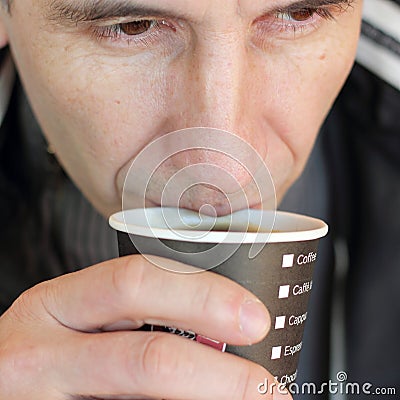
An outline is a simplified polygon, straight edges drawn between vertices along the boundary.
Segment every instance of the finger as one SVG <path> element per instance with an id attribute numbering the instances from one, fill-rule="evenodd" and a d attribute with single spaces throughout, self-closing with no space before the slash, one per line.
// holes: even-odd
<path id="1" fill-rule="evenodd" d="M 269 382 L 271 384 L 275 381 L 270 374 L 258 365 L 230 354 L 221 353 L 202 345 L 166 334 L 137 332 L 113 332 L 115 333 L 80 334 L 63 350 L 58 353 L 57 365 L 63 366 L 58 375 L 59 386 L 64 394 L 116 399 L 127 397 L 184 400 L 220 400 L 240 400 L 273 399 L 271 392 L 275 393 L 275 398 L 281 398 L 277 389 L 261 395 L 258 389 L 261 383 Z M 284 399 L 289 400 L 290 396 L 285 396 Z"/>
<path id="2" fill-rule="evenodd" d="M 92 332 L 114 324 L 123 324 L 137 327 L 145 323 L 159 325 L 166 325 L 194 331 L 217 340 L 239 345 L 253 343 L 262 339 L 268 332 L 270 325 L 270 317 L 264 305 L 252 294 L 232 281 L 211 272 L 205 272 L 194 274 L 180 274 L 166 271 L 154 266 L 141 256 L 132 256 L 111 261 L 50 281 L 41 288 L 41 300 L 50 314 L 63 325 L 76 330 Z M 170 260 L 177 269 L 180 264 Z"/>

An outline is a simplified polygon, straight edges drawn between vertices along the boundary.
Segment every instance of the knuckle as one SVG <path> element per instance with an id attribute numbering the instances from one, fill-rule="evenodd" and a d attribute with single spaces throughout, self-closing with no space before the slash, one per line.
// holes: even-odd
<path id="1" fill-rule="evenodd" d="M 2 391 L 7 390 L 8 385 L 12 387 L 14 382 L 17 380 L 15 376 L 15 364 L 14 359 L 16 355 L 3 346 L 1 346 L 0 349 L 0 395 L 4 395 L 8 393 Z"/>
<path id="2" fill-rule="evenodd" d="M 210 313 L 214 309 L 212 302 L 213 302 L 214 286 L 212 283 L 205 285 L 197 285 L 197 286 L 192 296 L 192 303 L 196 310 L 197 309 L 200 315 L 205 315 Z"/>
<path id="3" fill-rule="evenodd" d="M 264 368 L 258 365 L 251 363 L 248 368 L 249 368 L 249 372 L 246 383 L 244 387 L 244 395 L 239 399 L 248 400 L 254 400 L 255 398 L 259 399 L 272 400 L 275 396 L 275 385 L 274 387 L 276 381 L 272 375 Z M 267 385 L 268 388 L 267 393 L 260 393 L 260 384 L 265 384 L 266 380 L 268 382 Z"/>
<path id="4" fill-rule="evenodd" d="M 233 399 L 242 400 L 249 400 L 254 398 L 254 393 L 252 393 L 252 396 L 249 396 L 249 390 L 252 374 L 252 368 L 247 364 L 242 367 L 236 378 L 233 383 L 229 386 L 232 390 L 231 395 Z"/>
<path id="5" fill-rule="evenodd" d="M 111 277 L 113 290 L 119 299 L 124 299 L 128 298 L 133 300 L 139 297 L 141 292 L 143 291 L 146 275 L 146 267 L 140 257 L 134 256 L 132 257 L 127 257 L 124 263 L 113 268 Z"/>
<path id="6" fill-rule="evenodd" d="M 39 315 L 43 314 L 39 311 L 41 306 L 40 299 L 43 291 L 42 288 L 44 285 L 44 283 L 37 285 L 22 293 L 14 302 L 10 308 L 7 313 L 13 321 L 25 324 L 31 322 L 37 322 L 41 319 Z"/>
<path id="7" fill-rule="evenodd" d="M 191 309 L 196 309 L 197 315 L 208 320 L 212 319 L 216 323 L 228 324 L 235 330 L 237 326 L 236 316 L 238 313 L 239 308 L 243 301 L 245 294 L 242 288 L 238 285 L 231 285 L 229 280 L 225 279 L 219 279 L 219 276 L 212 275 L 212 278 L 205 281 L 199 281 L 193 291 L 190 297 L 190 303 Z"/>
<path id="8" fill-rule="evenodd" d="M 16 345 L 12 346 L 4 351 L 5 350 L 1 351 L 1 360 L 0 364 L 2 370 L 6 371 L 23 371 L 30 372 L 38 370 L 39 368 L 43 366 L 43 361 L 44 355 L 43 348 L 33 343 L 25 343 L 21 341 Z"/>
<path id="9" fill-rule="evenodd" d="M 39 298 L 42 306 L 47 316 L 51 318 L 52 320 L 62 324 L 66 325 L 66 321 L 63 321 L 63 318 L 57 310 L 61 310 L 62 308 L 60 302 L 62 297 L 60 293 L 60 287 L 57 281 L 53 280 L 51 283 L 49 282 L 42 284 L 41 290 L 39 294 Z"/>
<path id="10" fill-rule="evenodd" d="M 172 344 L 172 338 L 162 334 L 155 334 L 147 337 L 144 342 L 136 359 L 133 366 L 135 370 L 139 382 L 154 381 L 155 379 L 163 381 L 171 379 L 173 374 L 180 374 L 180 370 L 184 364 L 187 368 L 187 364 L 182 356 L 182 352 L 174 351 L 174 347 Z"/>
<path id="11" fill-rule="evenodd" d="M 21 334 L 15 333 L 6 342 L 6 344 L 0 347 L 0 388 L 5 391 L 10 387 L 12 391 L 17 387 L 22 389 L 22 386 L 38 385 L 46 364 L 46 353 L 41 345 L 30 341 L 26 338 L 25 334 L 22 338 Z M 1 391 L 1 395 L 8 392 Z"/>
<path id="12" fill-rule="evenodd" d="M 170 362 L 170 351 L 169 351 L 166 338 L 162 336 L 157 335 L 149 338 L 146 342 L 142 350 L 140 363 L 142 371 L 145 375 L 156 376 L 165 375 Z"/>

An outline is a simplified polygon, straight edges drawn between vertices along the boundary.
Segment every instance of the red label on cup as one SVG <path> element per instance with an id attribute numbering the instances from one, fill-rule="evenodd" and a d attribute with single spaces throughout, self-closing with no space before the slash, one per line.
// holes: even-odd
<path id="1" fill-rule="evenodd" d="M 196 332 L 182 330 L 182 329 L 167 327 L 155 326 L 154 325 L 150 326 L 150 331 L 157 331 L 169 333 L 182 337 L 189 339 L 216 349 L 224 353 L 226 349 L 226 343 L 220 342 L 195 333 Z"/>
<path id="2" fill-rule="evenodd" d="M 205 337 L 201 335 L 196 335 L 196 341 L 203 344 L 207 345 L 216 349 L 222 352 L 225 352 L 226 348 L 226 343 L 221 342 Z"/>

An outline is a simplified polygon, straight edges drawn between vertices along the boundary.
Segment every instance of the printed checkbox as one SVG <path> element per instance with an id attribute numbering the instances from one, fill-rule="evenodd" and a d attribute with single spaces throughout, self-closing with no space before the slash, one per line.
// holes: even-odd
<path id="1" fill-rule="evenodd" d="M 284 329 L 285 327 L 286 320 L 286 316 L 277 316 L 275 322 L 275 329 Z"/>
<path id="2" fill-rule="evenodd" d="M 293 267 L 294 263 L 294 254 L 285 254 L 287 255 L 283 255 L 282 268 L 289 268 Z"/>
<path id="3" fill-rule="evenodd" d="M 282 346 L 277 346 L 272 348 L 271 360 L 278 359 L 282 358 L 281 357 L 282 350 Z"/>
<path id="4" fill-rule="evenodd" d="M 289 297 L 290 285 L 281 285 L 279 289 L 279 299 L 287 298 Z"/>

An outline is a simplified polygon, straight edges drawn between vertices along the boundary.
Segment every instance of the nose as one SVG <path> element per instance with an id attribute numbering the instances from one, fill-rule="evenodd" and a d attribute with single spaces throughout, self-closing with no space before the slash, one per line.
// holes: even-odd
<path id="1" fill-rule="evenodd" d="M 265 159 L 267 151 L 266 134 L 267 127 L 261 111 L 263 98 L 259 89 L 262 78 L 262 72 L 258 70 L 254 61 L 252 51 L 247 45 L 241 33 L 232 31 L 228 34 L 218 35 L 208 35 L 205 40 L 198 39 L 196 45 L 180 61 L 184 66 L 179 68 L 179 85 L 175 89 L 174 102 L 169 105 L 174 112 L 170 120 L 170 129 L 174 130 L 191 127 L 209 127 L 233 133 L 248 145 L 241 146 L 237 140 L 231 140 L 232 154 L 206 149 L 230 148 L 229 135 L 219 135 L 217 130 L 209 131 L 205 148 L 176 155 L 171 161 L 178 170 L 193 164 L 204 164 L 222 167 L 233 179 L 225 179 L 219 175 L 215 168 L 200 168 L 191 170 L 193 181 L 209 183 L 192 187 L 181 199 L 181 206 L 189 208 L 199 209 L 205 204 L 212 204 L 220 215 L 226 212 L 226 197 L 224 193 L 237 191 L 239 185 L 242 189 L 254 185 L 252 173 L 254 172 L 255 150 L 261 159 Z M 236 153 L 242 153 L 238 163 Z M 250 203 L 257 203 L 256 199 L 250 199 Z M 220 183 L 222 179 L 224 182 L 222 191 Z M 234 208 L 243 208 L 243 203 Z M 215 190 L 212 188 L 215 181 Z"/>
<path id="2" fill-rule="evenodd" d="M 182 107 L 180 116 L 187 126 L 207 126 L 235 133 L 252 145 L 259 144 L 259 138 L 255 137 L 257 130 L 253 130 L 257 120 L 257 98 L 258 74 L 251 50 L 247 44 L 242 32 L 233 31 L 225 34 L 211 34 L 204 40 L 200 39 L 188 58 L 182 83 L 185 90 L 189 95 Z"/>
<path id="3" fill-rule="evenodd" d="M 242 43 L 234 43 L 234 36 L 222 43 L 210 44 L 203 45 L 192 59 L 187 76 L 188 82 L 193 100 L 185 111 L 186 120 L 204 126 L 210 126 L 229 131 L 237 130 L 243 121 L 243 103 L 247 101 L 248 95 L 244 89 L 246 78 L 247 61 Z"/>

